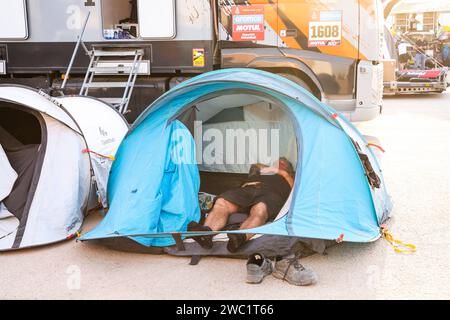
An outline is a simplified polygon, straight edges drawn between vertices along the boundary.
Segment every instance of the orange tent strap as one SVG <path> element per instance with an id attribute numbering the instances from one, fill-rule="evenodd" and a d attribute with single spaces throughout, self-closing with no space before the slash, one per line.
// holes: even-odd
<path id="1" fill-rule="evenodd" d="M 379 145 L 373 143 L 369 143 L 368 146 L 369 147 L 373 147 L 378 148 L 381 152 L 385 153 L 386 152 L 385 149 L 384 149 Z"/>

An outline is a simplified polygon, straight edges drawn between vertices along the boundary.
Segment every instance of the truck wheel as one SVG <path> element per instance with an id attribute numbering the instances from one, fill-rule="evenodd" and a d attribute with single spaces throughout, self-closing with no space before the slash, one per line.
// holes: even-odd
<path id="1" fill-rule="evenodd" d="M 292 81 L 305 89 L 314 95 L 314 93 L 313 91 L 308 84 L 301 79 L 294 75 L 286 73 L 278 73 L 278 75 L 283 77 L 287 79 Z"/>

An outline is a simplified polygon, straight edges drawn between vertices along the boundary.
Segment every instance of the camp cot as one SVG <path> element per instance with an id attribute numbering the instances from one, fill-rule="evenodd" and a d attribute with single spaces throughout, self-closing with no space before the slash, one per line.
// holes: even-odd
<path id="1" fill-rule="evenodd" d="M 383 174 L 373 148 L 350 122 L 296 84 L 282 77 L 267 72 L 250 69 L 227 69 L 204 74 L 180 84 L 154 102 L 135 122 L 120 146 L 111 171 L 108 187 L 109 212 L 97 227 L 81 237 L 82 241 L 99 241 L 122 249 L 131 248 L 151 249 L 164 248 L 165 252 L 182 255 L 227 255 L 222 237 L 217 235 L 213 250 L 203 250 L 189 238 L 195 235 L 237 233 L 256 234 L 255 238 L 242 247 L 241 253 L 261 249 L 292 247 L 298 238 L 305 242 L 322 241 L 315 247 L 323 250 L 327 241 L 372 242 L 381 236 L 380 226 L 391 216 L 392 203 L 384 184 Z M 200 143 L 193 139 L 199 126 L 194 121 L 201 121 L 200 130 L 212 129 L 221 132 L 231 129 L 279 129 L 280 155 L 288 156 L 296 168 L 295 184 L 289 200 L 276 219 L 263 226 L 249 230 L 232 230 L 209 233 L 188 233 L 187 228 L 188 222 L 201 220 L 199 191 L 217 195 L 247 176 L 249 165 L 197 162 Z M 184 147 L 181 153 L 176 147 L 182 142 Z M 185 161 L 177 160 L 181 156 Z"/>
<path id="2" fill-rule="evenodd" d="M 106 186 L 112 159 L 121 141 L 128 130 L 128 124 L 118 112 L 105 103 L 93 98 L 73 96 L 54 98 L 30 88 L 12 85 L 0 85 L 0 251 L 19 249 L 57 242 L 73 236 L 80 230 L 86 210 L 99 206 L 99 201 L 106 205 Z"/>

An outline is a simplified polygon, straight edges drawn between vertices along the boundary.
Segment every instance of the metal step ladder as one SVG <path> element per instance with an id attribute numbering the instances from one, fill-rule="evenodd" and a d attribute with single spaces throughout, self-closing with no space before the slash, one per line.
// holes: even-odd
<path id="1" fill-rule="evenodd" d="M 144 50 L 139 48 L 111 47 L 106 46 L 98 47 L 94 47 L 89 53 L 91 60 L 83 83 L 79 94 L 87 97 L 89 93 L 89 89 L 102 88 L 123 88 L 124 90 L 122 97 L 98 98 L 110 104 L 123 114 L 128 113 L 128 108 L 139 71 L 140 66 L 144 55 Z M 117 76 L 120 81 L 110 81 L 106 82 L 94 81 L 96 76 Z M 127 80 L 123 81 L 126 76 Z"/>
<path id="2" fill-rule="evenodd" d="M 139 73 L 146 74 L 150 74 L 150 60 L 142 64 L 147 71 L 140 72 L 141 63 L 144 56 L 144 49 L 117 46 L 105 44 L 101 46 L 92 46 L 92 50 L 88 50 L 83 40 L 83 36 L 85 32 L 91 13 L 88 12 L 82 28 L 81 34 L 77 38 L 77 42 L 61 87 L 61 91 L 63 95 L 68 83 L 73 66 L 80 46 L 84 49 L 85 53 L 90 57 L 90 62 L 82 87 L 80 91 L 80 95 L 87 96 L 90 88 L 125 88 L 122 97 L 112 98 L 99 98 L 115 107 L 120 112 L 124 114 L 128 112 L 128 108 L 135 84 Z M 95 76 L 116 76 L 122 79 L 126 77 L 128 81 L 94 82 Z"/>

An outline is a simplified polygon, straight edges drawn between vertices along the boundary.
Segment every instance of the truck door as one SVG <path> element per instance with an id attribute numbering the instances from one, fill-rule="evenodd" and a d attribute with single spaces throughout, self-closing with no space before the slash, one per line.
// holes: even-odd
<path id="1" fill-rule="evenodd" d="M 253 43 L 266 46 L 278 46 L 278 40 L 277 32 L 278 28 L 277 7 L 278 0 L 219 0 L 220 18 L 219 28 L 220 36 L 220 40 L 230 42 L 240 43 L 243 48 L 249 43 Z"/>
<path id="2" fill-rule="evenodd" d="M 23 40 L 28 38 L 27 12 L 26 11 L 26 0 L 9 0 L 7 1 L 2 1 L 2 7 L 0 10 L 0 40 Z"/>
<path id="3" fill-rule="evenodd" d="M 138 0 L 137 5 L 138 9 L 140 36 L 141 38 L 156 39 L 170 39 L 176 37 L 176 17 L 175 0 Z"/>
<path id="4" fill-rule="evenodd" d="M 307 50 L 347 58 L 358 59 L 359 54 L 358 50 L 359 32 L 359 0 L 335 1 L 309 0 L 278 0 L 278 23 L 279 47 Z"/>

